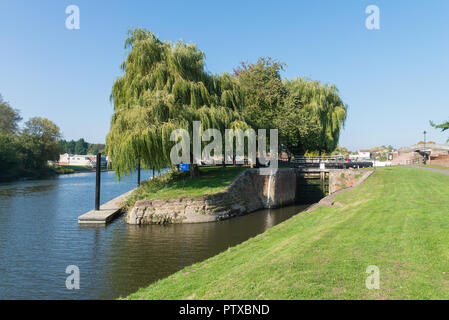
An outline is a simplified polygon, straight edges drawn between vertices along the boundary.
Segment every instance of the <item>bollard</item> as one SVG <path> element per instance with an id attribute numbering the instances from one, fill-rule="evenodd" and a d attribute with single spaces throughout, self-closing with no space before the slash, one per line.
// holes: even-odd
<path id="1" fill-rule="evenodd" d="M 96 164 L 96 184 L 95 203 L 95 210 L 98 211 L 100 210 L 100 192 L 101 172 L 101 153 L 97 153 Z"/>

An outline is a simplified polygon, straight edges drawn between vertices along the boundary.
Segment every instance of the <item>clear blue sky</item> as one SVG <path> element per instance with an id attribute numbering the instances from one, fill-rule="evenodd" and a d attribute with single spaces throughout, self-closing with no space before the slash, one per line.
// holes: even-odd
<path id="1" fill-rule="evenodd" d="M 422 139 L 422 131 L 427 130 L 432 141 L 445 142 L 449 133 L 441 133 L 429 126 L 429 120 L 441 121 L 449 118 L 449 0 L 423 0 L 367 1 L 361 0 L 229 1 L 120 1 L 48 0 L 44 1 L 0 0 L 0 93 L 14 107 L 20 109 L 25 120 L 33 116 L 44 116 L 57 123 L 66 139 L 84 138 L 90 142 L 103 142 L 108 131 L 112 108 L 109 98 L 113 82 L 120 73 L 119 66 L 126 56 L 122 45 L 129 27 L 147 27 L 163 40 L 195 42 L 206 54 L 207 69 L 212 73 L 231 71 L 242 61 L 256 61 L 259 56 L 271 56 L 287 64 L 283 77 L 304 76 L 337 85 L 344 100 L 349 106 L 349 115 L 340 143 L 352 149 L 392 144 L 396 147 L 410 145 Z M 80 30 L 66 30 L 65 25 L 65 8 L 71 4 L 78 5 L 81 13 Z M 380 9 L 380 30 L 370 31 L 365 28 L 365 7 L 375 3 Z"/>

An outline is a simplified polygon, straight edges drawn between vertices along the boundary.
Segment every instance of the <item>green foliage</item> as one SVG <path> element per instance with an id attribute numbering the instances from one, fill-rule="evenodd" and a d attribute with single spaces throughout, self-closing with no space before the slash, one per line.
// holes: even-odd
<path id="1" fill-rule="evenodd" d="M 0 133 L 0 181 L 11 180 L 20 177 L 38 177 L 42 175 L 48 175 L 54 172 L 46 166 L 48 160 L 59 160 L 59 147 L 58 140 L 60 136 L 59 128 L 54 123 L 47 119 L 36 117 L 26 122 L 25 127 L 21 134 L 6 134 Z"/>
<path id="2" fill-rule="evenodd" d="M 41 169 L 47 166 L 47 161 L 57 161 L 59 158 L 59 152 L 60 150 L 58 140 L 61 137 L 59 128 L 52 122 L 46 118 L 34 117 L 25 123 L 25 128 L 19 137 L 20 151 L 24 156 L 23 159 L 23 165 L 26 170 Z"/>
<path id="3" fill-rule="evenodd" d="M 449 299 L 447 288 L 449 261 L 446 257 L 449 250 L 449 223 L 447 215 L 449 211 L 449 175 L 411 168 L 397 167 L 375 173 L 361 185 L 338 195 L 335 200 L 342 206 L 322 207 L 310 212 L 303 212 L 253 238 L 204 261 L 194 264 L 131 295 L 128 299 L 151 299 L 160 300 L 183 299 L 241 299 L 245 300 L 262 299 L 284 300 L 321 299 L 346 300 Z M 368 276 L 366 270 L 371 264 L 380 267 L 380 290 L 368 290 L 364 284 Z"/>
<path id="4" fill-rule="evenodd" d="M 283 64 L 270 58 L 260 58 L 256 64 L 250 64 L 242 63 L 240 67 L 235 72 L 245 97 L 245 102 L 244 115 L 250 125 L 256 129 L 268 129 L 275 128 L 275 124 L 274 119 L 278 116 L 279 107 L 283 105 L 287 92 L 285 87 L 282 81 L 280 73 L 283 69 Z"/>
<path id="5" fill-rule="evenodd" d="M 312 81 L 301 78 L 297 78 L 290 81 L 285 82 L 288 93 L 288 97 L 284 106 L 279 114 L 278 124 L 288 152 L 302 154 L 306 151 L 318 151 L 321 153 L 331 153 L 337 148 L 340 134 L 345 122 L 347 114 L 347 107 L 342 101 L 338 94 L 337 88 L 333 85 L 323 84 L 317 81 Z"/>
<path id="6" fill-rule="evenodd" d="M 445 131 L 449 129 L 449 121 L 447 121 L 438 125 L 431 121 L 430 122 L 431 126 L 435 127 L 433 128 L 441 129 L 441 131 Z M 449 142 L 449 138 L 447 141 Z"/>
<path id="7" fill-rule="evenodd" d="M 302 155 L 309 151 L 313 151 L 317 150 L 318 146 L 316 142 L 321 132 L 320 120 L 318 116 L 312 108 L 308 108 L 310 101 L 309 92 L 303 80 L 299 78 L 291 81 L 283 81 L 287 91 L 287 96 L 276 114 L 275 121 L 276 126 L 279 130 L 280 136 L 280 141 L 284 149 L 287 153 L 292 155 L 297 154 Z"/>
<path id="8" fill-rule="evenodd" d="M 59 141 L 60 149 L 60 153 L 62 154 L 66 153 L 70 154 L 74 154 L 75 152 L 75 147 L 76 143 L 74 140 L 68 141 L 62 139 Z"/>
<path id="9" fill-rule="evenodd" d="M 75 154 L 84 155 L 88 154 L 87 153 L 88 147 L 88 143 L 85 142 L 82 138 L 78 140 L 75 145 Z"/>
<path id="10" fill-rule="evenodd" d="M 4 134 L 0 132 L 0 181 L 8 179 L 18 174 L 20 167 L 21 161 L 18 152 L 19 147 L 16 135 L 8 134 Z"/>
<path id="11" fill-rule="evenodd" d="M 94 155 L 98 153 L 104 153 L 105 149 L 105 145 L 103 144 L 88 144 L 88 147 L 87 154 L 91 154 Z"/>
<path id="12" fill-rule="evenodd" d="M 3 100 L 2 96 L 0 94 L 0 133 L 7 134 L 15 134 L 19 131 L 18 124 L 22 119 L 18 110 L 12 108 L 7 102 Z"/>
<path id="13" fill-rule="evenodd" d="M 186 172 L 182 172 L 175 170 L 170 171 L 162 175 L 146 181 L 136 190 L 132 194 L 128 199 L 126 203 L 126 207 L 131 207 L 139 200 L 160 199 L 201 196 L 207 194 L 213 194 L 222 191 L 231 184 L 237 175 L 248 167 L 240 167 L 228 166 L 226 167 L 199 167 L 201 174 L 199 179 L 186 179 L 188 175 Z"/>
<path id="14" fill-rule="evenodd" d="M 342 101 L 335 86 L 300 78 L 296 78 L 290 81 L 286 80 L 282 81 L 280 73 L 285 65 L 270 58 L 260 58 L 256 64 L 242 64 L 240 68 L 235 71 L 245 96 L 244 116 L 248 123 L 255 128 L 271 129 L 276 127 L 279 131 L 281 148 L 289 154 L 304 154 L 308 151 L 318 151 L 322 153 L 331 153 L 338 145 L 339 136 L 347 115 L 347 107 Z"/>
<path id="15" fill-rule="evenodd" d="M 330 154 L 333 155 L 341 155 L 347 158 L 352 153 L 345 147 L 341 146 L 337 146 L 337 148 Z"/>
<path id="16" fill-rule="evenodd" d="M 56 173 L 59 174 L 68 174 L 75 173 L 75 170 L 71 168 L 69 168 L 62 166 L 57 165 L 50 168 Z"/>
<path id="17" fill-rule="evenodd" d="M 238 111 L 242 96 L 235 79 L 228 75 L 212 76 L 204 70 L 204 54 L 194 45 L 180 41 L 174 44 L 159 41 L 150 31 L 137 28 L 129 32 L 124 48 L 129 50 L 128 56 L 122 65 L 123 75 L 117 79 L 113 86 L 111 95 L 114 105 L 114 113 L 112 117 L 110 130 L 107 137 L 106 150 L 118 177 L 132 173 L 139 158 L 143 169 L 160 169 L 171 167 L 170 151 L 175 142 L 170 141 L 170 134 L 175 129 L 185 128 L 192 137 L 192 121 L 202 121 L 202 129 L 213 128 L 222 129 L 245 125 Z"/>
<path id="18" fill-rule="evenodd" d="M 114 106 L 114 112 L 106 142 L 106 152 L 119 178 L 133 173 L 138 158 L 143 169 L 160 169 L 172 166 L 169 156 L 174 142 L 170 141 L 170 134 L 175 129 L 186 129 L 192 138 L 192 121 L 202 121 L 202 129 L 215 128 L 223 132 L 229 128 L 279 129 L 281 147 L 290 154 L 298 153 L 303 154 L 307 151 L 332 152 L 338 145 L 339 135 L 347 116 L 347 107 L 342 101 L 335 86 L 298 78 L 291 81 L 283 81 L 280 74 L 285 64 L 270 58 L 261 58 L 254 64 L 243 63 L 232 75 L 228 74 L 212 75 L 205 70 L 204 53 L 193 44 L 187 44 L 181 41 L 174 44 L 160 41 L 154 34 L 147 30 L 137 28 L 129 32 L 124 45 L 129 54 L 121 66 L 123 73 L 114 83 L 111 96 Z"/>
<path id="19" fill-rule="evenodd" d="M 67 141 L 63 139 L 59 140 L 60 150 L 61 155 L 65 153 L 72 154 L 77 154 L 84 155 L 89 154 L 94 155 L 98 153 L 103 153 L 105 150 L 105 144 L 94 144 L 86 142 L 82 138 L 77 141 L 71 140 L 72 141 Z"/>

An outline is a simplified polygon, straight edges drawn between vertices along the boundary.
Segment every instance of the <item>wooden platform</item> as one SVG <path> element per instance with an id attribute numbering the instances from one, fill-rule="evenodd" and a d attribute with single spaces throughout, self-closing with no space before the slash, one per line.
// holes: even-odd
<path id="1" fill-rule="evenodd" d="M 78 217 L 78 224 L 106 224 L 111 221 L 122 213 L 121 209 L 123 203 L 134 190 L 134 189 L 100 206 L 100 210 L 97 211 L 95 210 L 90 211 Z"/>

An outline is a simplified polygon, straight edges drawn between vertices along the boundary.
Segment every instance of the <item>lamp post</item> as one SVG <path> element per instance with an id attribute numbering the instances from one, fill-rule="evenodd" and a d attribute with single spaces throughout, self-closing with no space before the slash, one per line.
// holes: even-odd
<path id="1" fill-rule="evenodd" d="M 427 132 L 425 131 L 423 132 L 424 136 L 424 148 L 426 148 L 426 136 Z"/>
<path id="2" fill-rule="evenodd" d="M 424 164 L 426 164 L 427 160 L 427 155 L 425 151 L 426 147 L 426 136 L 427 132 L 425 131 L 423 132 L 424 136 Z"/>

